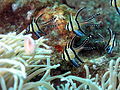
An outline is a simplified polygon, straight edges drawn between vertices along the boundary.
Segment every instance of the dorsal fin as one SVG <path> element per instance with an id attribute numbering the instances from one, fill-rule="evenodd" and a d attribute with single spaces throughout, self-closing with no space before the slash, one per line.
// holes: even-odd
<path id="1" fill-rule="evenodd" d="M 84 8 L 79 9 L 76 14 L 75 16 L 75 20 L 80 31 L 85 35 L 87 34 L 84 32 L 79 24 L 78 20 L 78 16 L 80 12 L 86 8 L 87 7 L 82 7 Z"/>
<path id="2" fill-rule="evenodd" d="M 120 16 L 120 11 L 117 5 L 117 1 L 115 0 L 114 1 L 114 3 L 116 10 Z"/>

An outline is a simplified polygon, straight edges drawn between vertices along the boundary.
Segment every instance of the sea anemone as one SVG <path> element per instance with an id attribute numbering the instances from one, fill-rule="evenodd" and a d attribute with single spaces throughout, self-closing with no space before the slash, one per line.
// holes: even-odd
<path id="1" fill-rule="evenodd" d="M 62 83 L 62 85 L 57 87 L 58 89 L 59 90 L 72 90 L 70 89 L 79 90 L 88 90 L 86 89 L 95 90 L 119 90 L 120 88 L 120 82 L 119 84 L 120 80 L 120 67 L 119 62 L 120 64 L 120 59 L 119 57 L 116 61 L 112 60 L 110 61 L 109 65 L 109 69 L 105 72 L 101 78 L 100 78 L 98 74 L 97 73 L 95 77 L 94 77 L 90 75 L 89 68 L 87 65 L 84 65 L 84 67 L 86 71 L 86 78 L 83 78 L 75 76 L 70 75 L 62 78 L 61 81 L 67 81 L 67 82 L 64 86 Z M 74 81 L 80 82 L 81 84 L 77 86 L 77 85 Z M 101 84 L 100 82 L 101 80 Z"/>

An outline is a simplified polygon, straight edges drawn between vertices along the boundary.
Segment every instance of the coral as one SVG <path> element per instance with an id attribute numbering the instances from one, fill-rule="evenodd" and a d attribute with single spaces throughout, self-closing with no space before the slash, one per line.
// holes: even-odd
<path id="1" fill-rule="evenodd" d="M 53 6 L 52 7 L 48 7 L 44 8 L 38 12 L 37 16 L 35 17 L 37 18 L 42 14 L 44 15 L 41 17 L 45 22 L 53 18 L 55 18 L 52 22 L 52 24 L 56 25 L 55 30 L 57 28 L 58 29 L 58 33 L 61 33 L 59 34 L 64 33 L 62 31 L 64 30 L 65 32 L 65 26 L 67 22 L 68 14 L 70 13 L 74 13 L 74 11 L 65 5 L 60 4 L 56 2 L 55 2 Z M 48 29 L 50 29 L 49 27 Z"/>

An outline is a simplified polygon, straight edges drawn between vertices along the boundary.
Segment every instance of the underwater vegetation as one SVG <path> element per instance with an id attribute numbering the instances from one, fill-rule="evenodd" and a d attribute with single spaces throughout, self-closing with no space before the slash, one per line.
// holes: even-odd
<path id="1" fill-rule="evenodd" d="M 120 90 L 120 26 L 120 15 L 119 4 L 120 0 L 111 0 L 107 1 L 101 0 L 43 0 L 9 0 L 9 2 L 6 0 L 1 0 L 0 16 L 0 78 L 0 90 Z"/>

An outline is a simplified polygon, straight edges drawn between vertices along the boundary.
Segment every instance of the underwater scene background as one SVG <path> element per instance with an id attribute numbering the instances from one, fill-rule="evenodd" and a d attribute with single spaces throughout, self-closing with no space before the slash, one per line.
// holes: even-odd
<path id="1" fill-rule="evenodd" d="M 8 0 L 0 0 L 0 90 L 120 90 L 120 13 L 119 15 L 120 0 Z"/>

